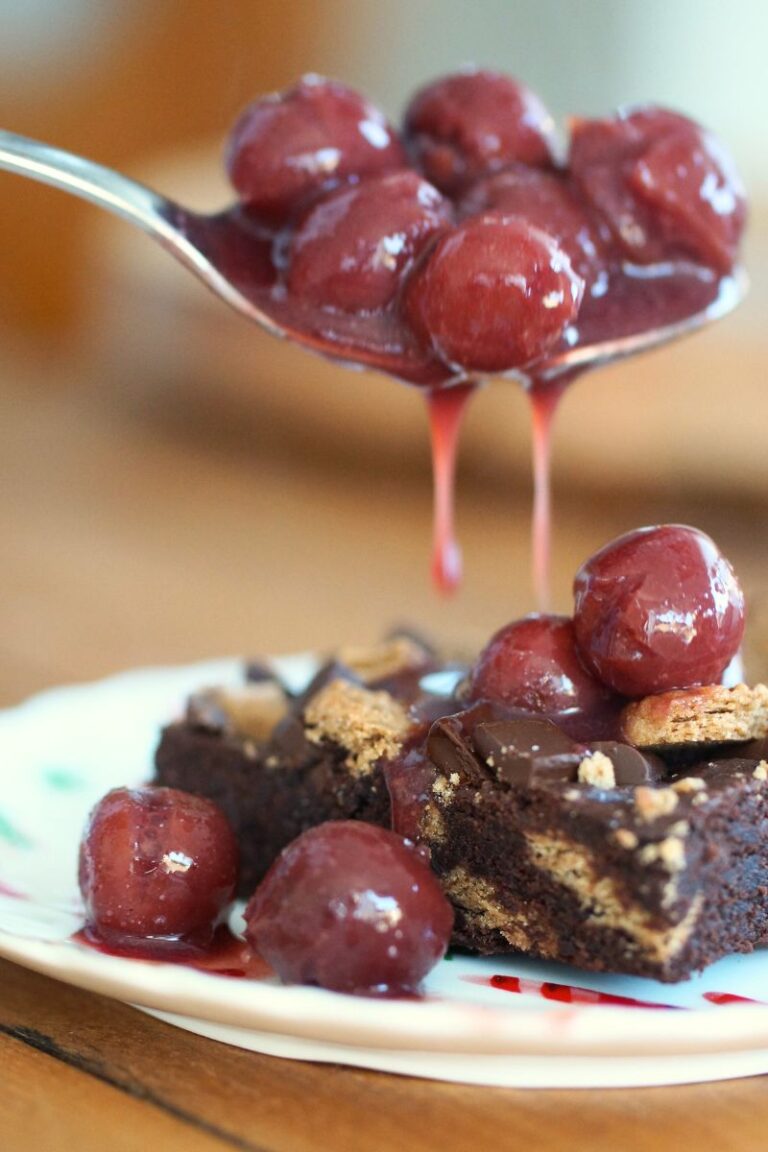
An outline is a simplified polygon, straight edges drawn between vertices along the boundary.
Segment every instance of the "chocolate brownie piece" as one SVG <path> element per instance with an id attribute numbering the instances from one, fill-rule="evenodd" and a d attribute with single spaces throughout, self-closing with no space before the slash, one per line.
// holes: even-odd
<path id="1" fill-rule="evenodd" d="M 372 649 L 344 649 L 326 662 L 303 693 L 291 697 L 266 661 L 246 665 L 244 683 L 236 689 L 212 689 L 190 697 L 184 718 L 164 728 L 155 756 L 155 782 L 212 798 L 222 809 L 233 826 L 241 851 L 240 896 L 249 896 L 282 848 L 306 829 L 328 820 L 358 819 L 385 826 L 390 825 L 390 801 L 382 766 L 398 755 L 405 741 L 437 715 L 456 709 L 456 703 L 441 696 L 440 676 L 446 674 L 451 688 L 464 670 L 450 671 L 410 637 L 398 636 Z"/>
<path id="2" fill-rule="evenodd" d="M 545 721 L 522 721 L 481 706 L 434 723 L 426 750 L 436 775 L 421 821 L 421 835 L 431 850 L 432 864 L 456 910 L 455 942 L 479 953 L 519 952 L 593 969 L 678 981 L 729 952 L 748 951 L 768 937 L 768 766 L 763 760 L 744 758 L 706 761 L 675 776 L 657 757 L 626 745 L 577 746 Z"/>

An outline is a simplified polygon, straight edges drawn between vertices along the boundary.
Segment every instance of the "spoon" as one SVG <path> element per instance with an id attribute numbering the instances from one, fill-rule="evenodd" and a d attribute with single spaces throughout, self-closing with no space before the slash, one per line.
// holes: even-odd
<path id="1" fill-rule="evenodd" d="M 348 361 L 376 367 L 419 385 L 457 383 L 462 380 L 421 350 L 395 319 L 333 315 L 332 320 L 298 302 L 289 302 L 274 283 L 272 240 L 239 206 L 211 215 L 196 213 L 109 168 L 26 137 L 0 130 L 0 168 L 54 186 L 97 205 L 141 228 L 229 305 L 276 337 L 288 337 L 305 346 Z M 613 332 L 607 337 L 597 335 L 551 353 L 544 364 L 536 367 L 536 381 L 549 381 L 648 350 L 688 334 L 731 312 L 746 293 L 747 279 L 739 270 L 704 289 L 693 311 L 639 332 Z M 530 384 L 530 376 L 520 371 L 508 375 Z"/>

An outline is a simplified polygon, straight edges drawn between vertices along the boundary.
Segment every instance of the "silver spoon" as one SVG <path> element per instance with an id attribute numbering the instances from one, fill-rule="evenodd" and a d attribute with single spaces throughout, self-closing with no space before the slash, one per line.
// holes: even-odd
<path id="1" fill-rule="evenodd" d="M 334 331 L 329 335 L 315 313 L 302 312 L 301 305 L 286 305 L 285 298 L 273 292 L 265 270 L 270 263 L 268 241 L 238 207 L 213 215 L 195 213 L 109 168 L 23 136 L 0 130 L 0 168 L 49 184 L 102 207 L 144 230 L 230 306 L 275 336 L 289 336 L 298 343 L 346 360 L 364 362 L 419 383 L 446 383 L 445 373 L 435 378 L 434 360 L 428 364 L 422 352 L 403 343 L 403 332 L 385 327 L 373 333 L 382 349 L 369 355 L 372 329 L 361 328 L 355 317 L 334 318 Z M 550 380 L 656 347 L 685 335 L 727 314 L 740 302 L 747 288 L 746 275 L 739 269 L 702 294 L 702 306 L 672 322 L 635 332 L 582 342 L 551 355 L 536 371 L 538 380 Z M 527 383 L 525 373 L 510 373 Z"/>

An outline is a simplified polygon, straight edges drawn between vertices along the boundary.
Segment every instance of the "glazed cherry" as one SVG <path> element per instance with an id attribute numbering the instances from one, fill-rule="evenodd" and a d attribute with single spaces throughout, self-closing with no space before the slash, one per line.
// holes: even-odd
<path id="1" fill-rule="evenodd" d="M 456 207 L 460 217 L 473 216 L 491 210 L 524 218 L 531 224 L 550 235 L 567 254 L 575 271 L 590 285 L 606 267 L 607 260 L 603 242 L 584 207 L 562 174 L 531 168 L 517 164 L 504 171 L 479 180 L 469 188 Z"/>
<path id="2" fill-rule="evenodd" d="M 472 70 L 441 78 L 419 91 L 408 106 L 405 117 L 406 139 L 412 153 L 429 180 L 443 191 L 453 193 L 470 181 L 515 162 L 537 166 L 549 166 L 552 162 L 550 140 L 553 130 L 552 119 L 538 97 L 510 77 L 490 71 Z"/>
<path id="3" fill-rule="evenodd" d="M 637 530 L 615 540 L 586 561 L 576 575 L 574 624 L 577 641 L 585 662 L 602 681 L 624 695 L 636 697 L 720 681 L 724 671 L 739 649 L 744 629 L 744 597 L 732 567 L 708 536 L 693 528 L 676 524 Z"/>
<path id="4" fill-rule="evenodd" d="M 685 258 L 699 261 L 723 274 L 732 270 L 746 218 L 746 205 L 743 187 L 730 155 L 712 135 L 687 118 L 662 108 L 646 107 L 621 112 L 612 120 L 576 122 L 571 138 L 570 171 L 582 192 L 606 222 L 626 259 L 642 264 Z"/>
<path id="5" fill-rule="evenodd" d="M 492 373 L 515 369 L 539 358 L 556 344 L 568 324 L 576 317 L 585 283 L 573 270 L 566 254 L 551 237 L 516 217 L 488 213 L 465 222 L 438 240 L 407 281 L 404 296 L 404 312 L 418 335 L 431 344 L 441 360 L 463 371 Z"/>
<path id="6" fill-rule="evenodd" d="M 352 312 L 374 311 L 387 305 L 397 292 L 403 272 L 430 237 L 448 226 L 452 215 L 451 206 L 434 187 L 410 170 L 366 179 L 357 185 L 340 189 L 322 199 L 308 214 L 297 230 L 293 243 L 288 276 L 289 290 L 302 298 L 323 307 Z"/>
<path id="7" fill-rule="evenodd" d="M 233 897 L 238 873 L 238 851 L 233 832 L 224 814 L 212 801 L 166 787 L 146 787 L 135 789 L 119 788 L 107 793 L 91 812 L 80 847 L 79 882 L 86 909 L 88 930 L 109 944 L 125 946 L 150 939 L 176 944 L 203 945 L 210 941 L 217 920 Z"/>
<path id="8" fill-rule="evenodd" d="M 311 984 L 340 992 L 381 994 L 413 991 L 446 951 L 454 914 L 437 880 L 413 844 L 392 832 L 360 822 L 337 820 L 309 829 L 282 851 L 246 908 L 246 940 L 286 983 Z"/>
<path id="9" fill-rule="evenodd" d="M 563 616 L 536 614 L 508 624 L 497 632 L 481 652 L 470 674 L 466 695 L 469 702 L 487 700 L 519 710 L 543 715 L 554 720 L 575 739 L 586 740 L 617 732 L 618 714 L 622 701 L 587 670 L 579 655 L 572 620 Z"/>
<path id="10" fill-rule="evenodd" d="M 311 196 L 344 180 L 402 168 L 408 163 L 402 145 L 383 115 L 357 92 L 342 84 L 309 74 L 291 89 L 259 99 L 247 107 L 235 124 L 226 148 L 226 162 L 230 178 L 241 199 L 255 211 L 279 222 L 290 218 Z"/>

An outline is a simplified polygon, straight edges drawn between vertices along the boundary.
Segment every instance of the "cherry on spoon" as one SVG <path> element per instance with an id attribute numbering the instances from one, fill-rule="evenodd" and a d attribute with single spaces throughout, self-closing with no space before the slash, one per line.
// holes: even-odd
<path id="1" fill-rule="evenodd" d="M 329 315 L 300 301 L 286 301 L 284 292 L 275 289 L 272 241 L 239 205 L 217 214 L 198 214 L 113 170 L 67 152 L 10 132 L 0 130 L 0 168 L 46 183 L 98 205 L 141 228 L 231 307 L 275 336 L 289 337 L 301 345 L 345 361 L 368 365 L 390 373 L 410 383 L 432 387 L 458 382 L 462 375 L 437 361 L 394 315 L 371 317 Z M 529 374 L 525 370 L 507 374 L 529 384 L 533 375 L 540 382 L 648 350 L 689 333 L 732 311 L 746 293 L 747 280 L 739 268 L 702 293 L 692 311 L 670 308 L 671 321 L 642 331 L 627 331 L 620 322 L 591 336 L 585 329 L 574 346 L 556 349 Z"/>

